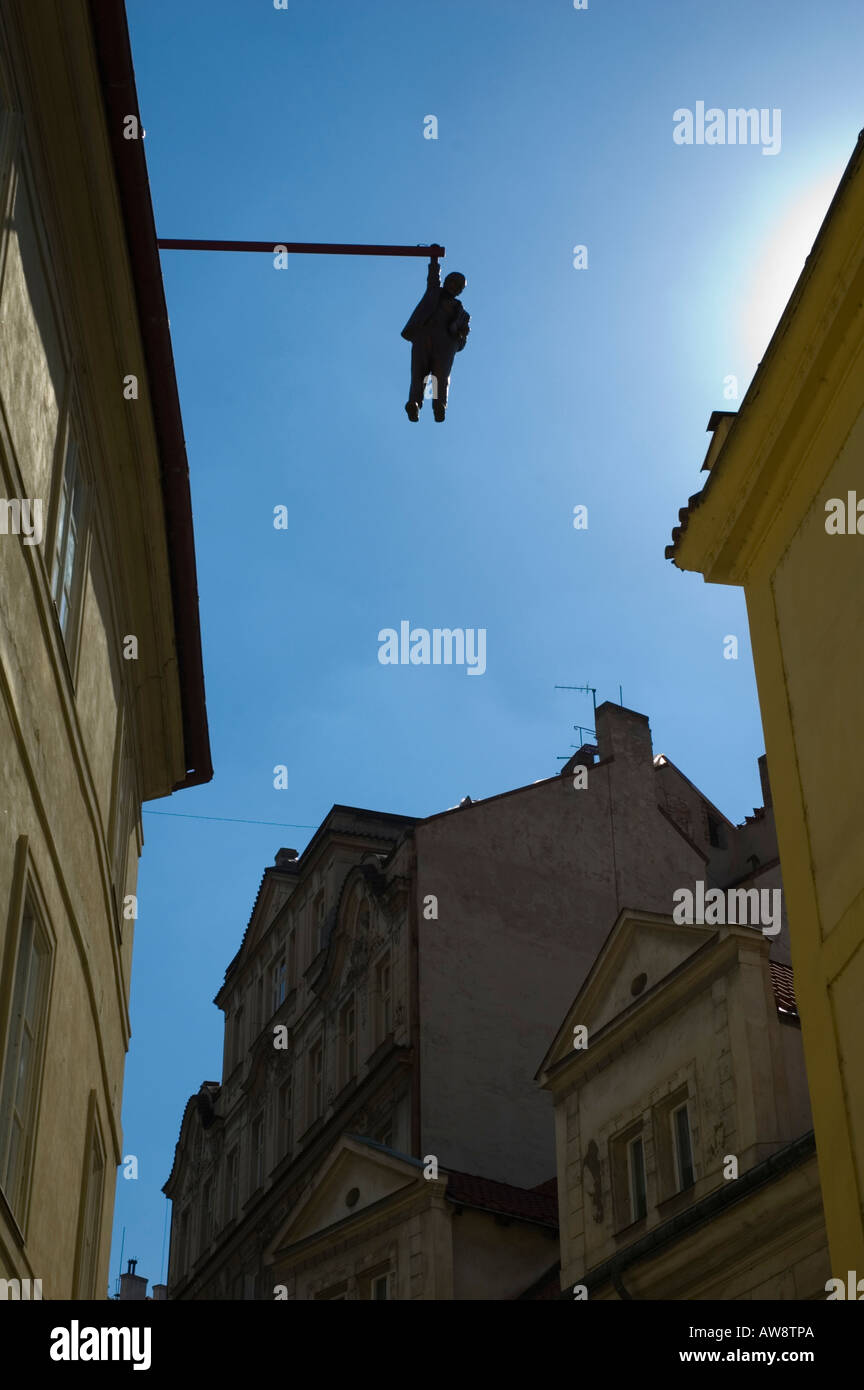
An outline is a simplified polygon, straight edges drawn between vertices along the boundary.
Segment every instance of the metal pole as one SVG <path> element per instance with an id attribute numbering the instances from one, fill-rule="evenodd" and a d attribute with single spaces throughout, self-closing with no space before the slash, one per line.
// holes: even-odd
<path id="1" fill-rule="evenodd" d="M 261 252 L 273 255 L 279 249 L 291 254 L 321 254 L 399 256 L 441 258 L 445 257 L 445 248 L 436 244 L 412 246 L 281 242 L 200 240 L 178 239 L 157 239 L 157 246 L 164 250 L 183 250 Z"/>

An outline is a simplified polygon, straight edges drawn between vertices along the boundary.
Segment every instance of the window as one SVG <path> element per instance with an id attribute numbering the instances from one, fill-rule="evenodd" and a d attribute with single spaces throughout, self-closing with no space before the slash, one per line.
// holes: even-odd
<path id="1" fill-rule="evenodd" d="M 278 1094 L 277 1123 L 277 1162 L 289 1153 L 291 1149 L 291 1141 L 293 1098 L 293 1084 L 290 1078 L 280 1086 Z"/>
<path id="2" fill-rule="evenodd" d="M 214 1182 L 212 1177 L 205 1182 L 202 1197 L 201 1224 L 201 1251 L 205 1251 L 213 1239 L 215 1226 L 214 1215 Z"/>
<path id="3" fill-rule="evenodd" d="M 21 924 L 0 1090 L 0 1183 L 12 1210 L 23 1224 L 33 1153 L 40 1071 L 47 1023 L 47 999 L 50 968 L 50 944 L 28 896 L 25 901 Z"/>
<path id="4" fill-rule="evenodd" d="M 234 1027 L 233 1066 L 237 1066 L 242 1059 L 244 1046 L 244 1008 L 242 1003 L 237 1009 L 235 1014 Z"/>
<path id="5" fill-rule="evenodd" d="M 382 1041 L 392 1032 L 392 1003 L 391 980 L 391 967 L 389 955 L 378 964 L 376 975 L 376 980 L 378 1011 L 378 1042 Z"/>
<path id="6" fill-rule="evenodd" d="M 296 929 L 292 929 L 288 935 L 286 952 L 287 960 L 287 985 L 289 989 L 294 988 L 296 984 L 297 980 L 296 941 Z"/>
<path id="7" fill-rule="evenodd" d="M 91 1123 L 82 1188 L 83 1217 L 75 1296 L 78 1299 L 93 1299 L 97 1297 L 97 1287 L 105 1178 L 105 1154 L 94 1112 Z"/>
<path id="8" fill-rule="evenodd" d="M 647 1215 L 647 1180 L 643 1120 L 640 1118 L 629 1125 L 625 1130 L 610 1141 L 609 1150 L 612 1196 L 615 1230 L 621 1232 Z"/>
<path id="9" fill-rule="evenodd" d="M 627 1146 L 627 1153 L 630 1211 L 631 1222 L 645 1217 L 647 1209 L 645 1163 L 642 1136 L 630 1140 Z"/>
<path id="10" fill-rule="evenodd" d="M 173 1255 L 172 1266 L 173 1277 L 177 1279 L 182 1277 L 186 1271 L 189 1249 L 190 1212 L 188 1205 L 180 1215 L 178 1220 L 176 1250 Z"/>
<path id="11" fill-rule="evenodd" d="M 284 954 L 272 965 L 270 974 L 271 988 L 271 1013 L 275 1013 L 286 997 L 286 962 Z"/>
<path id="12" fill-rule="evenodd" d="M 325 914 L 325 896 L 322 889 L 315 897 L 313 905 L 312 930 L 312 955 L 316 954 L 323 947 L 323 929 Z"/>
<path id="13" fill-rule="evenodd" d="M 687 1102 L 672 1111 L 671 1117 L 673 1137 L 673 1149 L 675 1157 L 675 1174 L 677 1190 L 682 1191 L 693 1185 L 694 1175 L 691 1136 Z"/>
<path id="14" fill-rule="evenodd" d="M 371 1286 L 371 1296 L 372 1300 L 385 1300 L 389 1299 L 389 1274 L 377 1275 L 372 1281 Z"/>
<path id="15" fill-rule="evenodd" d="M 358 1276 L 358 1292 L 360 1299 L 376 1301 L 381 1300 L 390 1300 L 392 1296 L 391 1291 L 392 1272 L 387 1263 L 382 1263 Z"/>
<path id="16" fill-rule="evenodd" d="M 654 1107 L 654 1130 L 656 1149 L 658 1196 L 661 1201 L 668 1201 L 693 1186 L 695 1181 L 694 1145 L 692 1124 L 696 1099 L 688 1093 L 688 1086 L 685 1082 L 670 1093 Z"/>
<path id="17" fill-rule="evenodd" d="M 253 1122 L 251 1136 L 250 1174 L 252 1191 L 256 1191 L 264 1182 L 264 1141 L 265 1135 L 264 1118 L 262 1113 Z"/>
<path id="18" fill-rule="evenodd" d="M 235 1145 L 228 1155 L 226 1169 L 225 1208 L 225 1219 L 227 1223 L 237 1215 L 239 1201 L 239 1145 Z"/>
<path id="19" fill-rule="evenodd" d="M 354 1077 L 356 1073 L 356 1013 L 353 999 L 343 1008 L 341 1016 L 341 1071 L 340 1082 L 342 1086 L 347 1085 Z"/>
<path id="20" fill-rule="evenodd" d="M 310 1049 L 308 1064 L 309 1086 L 309 1109 L 308 1120 L 310 1124 L 322 1114 L 323 1110 L 323 1048 L 320 1041 Z"/>
<path id="21" fill-rule="evenodd" d="M 55 530 L 51 574 L 51 590 L 67 649 L 71 653 L 75 638 L 75 631 L 82 583 L 85 493 L 78 455 L 77 443 L 70 428 L 68 433 L 58 503 L 57 525 Z"/>
<path id="22" fill-rule="evenodd" d="M 26 450 L 28 476 L 40 480 L 48 478 L 69 378 L 54 291 L 51 254 L 27 157 L 21 139 L 23 121 L 19 114 L 4 110 L 0 116 L 0 200 L 4 210 L 2 235 L 4 267 L 3 300 L 4 412 L 12 438 L 18 444 L 22 473 Z M 8 370 L 17 352 L 23 370 Z M 10 184 L 14 192 L 11 207 L 9 202 Z"/>

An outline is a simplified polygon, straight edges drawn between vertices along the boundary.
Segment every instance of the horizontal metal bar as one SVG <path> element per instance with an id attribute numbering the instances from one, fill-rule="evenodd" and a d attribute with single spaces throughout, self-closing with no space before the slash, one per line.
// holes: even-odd
<path id="1" fill-rule="evenodd" d="M 275 253 L 277 247 L 282 248 L 290 254 L 330 254 L 431 257 L 442 258 L 445 254 L 445 248 L 436 244 L 421 246 L 370 245 L 354 244 L 309 243 L 172 239 L 158 239 L 157 244 L 160 249 L 175 250 L 229 251 Z"/>

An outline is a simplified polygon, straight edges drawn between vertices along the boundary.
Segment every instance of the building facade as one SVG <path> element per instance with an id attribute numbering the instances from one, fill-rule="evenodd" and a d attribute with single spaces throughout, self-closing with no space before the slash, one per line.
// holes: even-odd
<path id="1" fill-rule="evenodd" d="M 860 1005 L 864 994 L 864 817 L 860 808 L 864 766 L 859 709 L 864 667 L 862 636 L 862 567 L 864 524 L 864 138 L 862 134 L 786 309 L 737 414 L 715 412 L 708 424 L 713 436 L 704 465 L 708 481 L 682 512 L 666 554 L 679 568 L 703 574 L 706 581 L 744 587 L 760 705 L 774 788 L 792 945 L 834 1276 L 864 1270 L 864 1027 Z"/>
<path id="2" fill-rule="evenodd" d="M 137 109 L 123 4 L 3 2 L 0 12 L 0 624 L 0 1151 L 0 1276 L 41 1279 L 44 1299 L 106 1298 L 115 1171 L 123 1153 L 120 1120 L 124 1064 L 130 1036 L 129 1004 L 142 802 L 211 777 L 203 686 L 188 476 L 141 138 L 131 138 Z"/>
<path id="3" fill-rule="evenodd" d="M 555 1105 L 561 1245 L 561 1287 L 570 1297 L 609 1299 L 824 1299 L 829 1263 L 801 1036 L 790 967 L 771 960 L 769 940 L 758 927 L 675 922 L 670 915 L 623 911 L 566 1017 L 538 1076 Z"/>
<path id="4" fill-rule="evenodd" d="M 387 1262 L 387 1286 L 400 1298 L 484 1297 L 484 1268 L 497 1297 L 518 1297 L 552 1266 L 547 1220 L 529 1220 L 556 1169 L 549 1102 L 533 1081 L 537 1062 L 622 908 L 646 900 L 653 912 L 669 912 L 675 891 L 689 884 L 780 887 L 770 805 L 736 827 L 663 755 L 654 756 L 646 716 L 606 703 L 597 710 L 597 746 L 584 747 L 556 777 L 420 820 L 335 806 L 302 855 L 283 849 L 266 872 L 242 943 L 215 1001 L 226 1017 L 221 1081 L 207 1082 L 187 1104 L 166 1194 L 173 1200 L 169 1297 L 272 1298 L 278 1285 L 292 1298 L 317 1297 L 337 1286 L 364 1298 L 364 1270 Z M 509 1209 L 486 1222 L 493 1189 Z M 410 1261 L 420 1254 L 433 1273 L 415 1278 Z M 781 929 L 771 949 L 778 959 L 787 954 Z M 490 1268 L 507 1270 L 507 1281 L 495 1283 Z"/>

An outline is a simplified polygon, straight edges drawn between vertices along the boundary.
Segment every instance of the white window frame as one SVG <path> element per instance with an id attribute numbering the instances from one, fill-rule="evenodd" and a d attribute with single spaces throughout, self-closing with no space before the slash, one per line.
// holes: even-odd
<path id="1" fill-rule="evenodd" d="M 647 1215 L 647 1173 L 645 1159 L 645 1149 L 643 1137 L 641 1133 L 627 1140 L 626 1151 L 631 1223 L 639 1220 Z M 640 1204 L 637 1200 L 638 1195 L 634 1157 L 634 1152 L 637 1145 L 639 1146 L 642 1196 L 642 1205 L 645 1210 L 639 1210 Z"/>
<path id="2" fill-rule="evenodd" d="M 67 399 L 62 424 L 62 451 L 59 456 L 51 538 L 51 550 L 48 574 L 52 603 L 72 674 L 74 680 L 83 612 L 83 602 L 88 561 L 91 505 L 91 489 L 77 417 L 71 399 Z M 71 459 L 72 507 L 70 512 L 67 494 Z M 75 524 L 71 569 L 69 543 L 73 519 Z"/>
<path id="3" fill-rule="evenodd" d="M 41 1086 L 50 1013 L 50 1002 L 54 957 L 54 943 L 35 883 L 28 872 L 25 859 L 18 900 L 13 910 L 15 954 L 11 972 L 12 989 L 0 1056 L 0 1183 L 8 1204 L 22 1231 L 26 1225 L 40 1107 Z M 20 1059 L 22 1039 L 27 1034 L 29 1062 L 25 1096 L 20 1101 Z M 13 1164 L 11 1153 L 14 1117 L 19 1133 L 19 1147 Z M 32 1010 L 28 1014 L 34 967 L 38 972 Z"/>
<path id="4" fill-rule="evenodd" d="M 85 1151 L 85 1165 L 82 1175 L 79 1237 L 73 1298 L 78 1300 L 98 1298 L 99 1257 L 102 1237 L 103 1215 L 106 1181 L 106 1150 L 97 1115 L 95 1092 L 91 1092 L 90 1109 Z"/>
<path id="5" fill-rule="evenodd" d="M 275 959 L 270 968 L 270 988 L 271 1016 L 275 1014 L 287 996 L 287 969 L 285 953 L 283 952 Z"/>
<path id="6" fill-rule="evenodd" d="M 689 1101 L 685 1100 L 670 1111 L 670 1119 L 674 1170 L 677 1193 L 687 1190 L 695 1184 L 695 1172 L 694 1149 L 692 1135 L 692 1127 L 690 1122 Z M 682 1110 L 685 1112 L 690 1171 L 691 1176 L 690 1181 L 685 1186 L 681 1163 L 677 1122 L 677 1117 Z"/>
<path id="7" fill-rule="evenodd" d="M 373 1276 L 370 1282 L 370 1301 L 390 1301 L 391 1278 L 390 1271 Z M 378 1297 L 377 1288 L 383 1284 L 385 1290 L 383 1300 Z"/>

